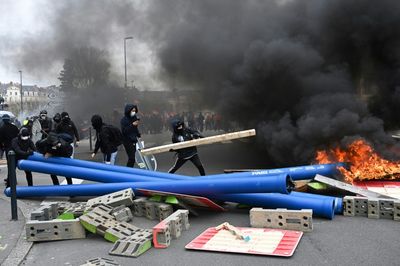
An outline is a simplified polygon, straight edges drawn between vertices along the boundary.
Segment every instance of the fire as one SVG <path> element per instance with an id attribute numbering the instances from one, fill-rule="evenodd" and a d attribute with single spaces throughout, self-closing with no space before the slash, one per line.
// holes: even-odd
<path id="1" fill-rule="evenodd" d="M 377 154 L 371 146 L 365 140 L 356 140 L 349 145 L 345 150 L 338 147 L 328 150 L 321 150 L 316 152 L 316 161 L 319 163 L 326 163 L 345 162 L 349 163 L 350 168 L 346 169 L 342 167 L 339 169 L 344 176 L 346 181 L 351 182 L 358 180 L 365 180 L 380 179 L 384 178 L 389 179 L 395 179 L 400 177 L 400 162 L 392 162 L 383 158 Z"/>

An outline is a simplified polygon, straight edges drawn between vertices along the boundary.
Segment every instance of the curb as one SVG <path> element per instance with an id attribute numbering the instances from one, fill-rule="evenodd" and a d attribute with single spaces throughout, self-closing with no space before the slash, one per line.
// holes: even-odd
<path id="1" fill-rule="evenodd" d="M 1 265 L 4 266 L 11 266 L 20 265 L 25 258 L 29 252 L 33 244 L 33 242 L 26 241 L 25 236 L 25 225 L 18 239 L 16 244 L 8 256 Z M 24 217 L 23 218 L 25 222 L 30 214 L 37 206 L 32 206 L 18 199 L 17 204 L 19 210 L 20 210 Z M 0 194 L 0 198 L 10 203 L 10 199 L 2 194 Z"/>

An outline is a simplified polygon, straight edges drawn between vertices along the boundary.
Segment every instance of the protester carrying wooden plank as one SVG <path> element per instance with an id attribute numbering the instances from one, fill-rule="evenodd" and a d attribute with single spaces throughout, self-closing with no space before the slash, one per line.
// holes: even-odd
<path id="1" fill-rule="evenodd" d="M 177 158 L 173 167 L 169 171 L 169 173 L 174 173 L 188 161 L 190 160 L 196 167 L 201 175 L 203 176 L 205 175 L 205 171 L 198 154 L 197 149 L 195 146 L 190 147 L 176 150 L 177 154 Z M 172 140 L 173 143 L 178 143 L 204 137 L 199 133 L 199 132 L 190 128 L 185 127 L 184 122 L 180 120 L 176 120 L 172 122 L 173 131 Z"/>

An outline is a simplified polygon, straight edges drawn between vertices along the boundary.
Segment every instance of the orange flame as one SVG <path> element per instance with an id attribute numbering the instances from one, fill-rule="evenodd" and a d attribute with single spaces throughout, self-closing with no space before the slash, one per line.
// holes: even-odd
<path id="1" fill-rule="evenodd" d="M 351 165 L 349 171 L 343 167 L 339 169 L 344 176 L 346 181 L 351 182 L 358 180 L 365 180 L 380 179 L 384 178 L 389 179 L 395 179 L 400 177 L 400 162 L 392 162 L 379 156 L 367 142 L 363 140 L 356 140 L 349 145 L 346 149 L 336 148 L 328 150 L 321 150 L 316 152 L 316 161 L 319 163 L 324 163 L 347 162 Z"/>

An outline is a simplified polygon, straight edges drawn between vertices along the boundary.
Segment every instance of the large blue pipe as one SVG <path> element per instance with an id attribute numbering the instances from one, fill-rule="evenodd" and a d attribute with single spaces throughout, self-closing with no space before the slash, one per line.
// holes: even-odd
<path id="1" fill-rule="evenodd" d="M 304 198 L 319 199 L 323 200 L 324 199 L 333 199 L 335 203 L 335 214 L 342 214 L 343 212 L 343 199 L 339 197 L 335 197 L 322 195 L 307 193 L 302 192 L 298 192 L 292 191 L 289 195 L 296 197 Z"/>
<path id="2" fill-rule="evenodd" d="M 29 160 L 74 166 L 102 170 L 132 174 L 146 176 L 176 180 L 187 179 L 193 179 L 193 177 L 146 170 L 134 168 L 109 165 L 88 161 L 67 158 L 55 157 L 45 158 L 42 154 L 36 153 L 29 157 Z M 255 176 L 263 175 L 289 174 L 293 180 L 313 179 L 317 173 L 318 174 L 330 177 L 338 172 L 337 167 L 346 167 L 346 163 L 338 163 L 336 164 L 326 164 L 303 166 L 284 168 L 270 169 L 241 173 L 230 174 L 230 177 L 241 177 L 239 174 L 246 176 L 250 173 Z M 227 175 L 225 174 L 218 175 L 201 176 L 202 179 L 207 178 L 218 178 Z"/>
<path id="3" fill-rule="evenodd" d="M 131 182 L 158 181 L 162 181 L 166 179 L 162 179 L 154 177 L 112 172 L 106 171 L 87 168 L 78 167 L 65 165 L 60 165 L 35 161 L 23 160 L 18 161 L 18 169 L 23 170 L 48 174 L 53 174 L 62 176 L 71 177 L 87 180 L 98 182 L 110 183 L 115 182 Z"/>
<path id="4" fill-rule="evenodd" d="M 334 199 L 330 198 L 322 199 L 302 197 L 295 197 L 295 196 L 276 193 L 248 193 L 246 194 L 221 194 L 214 198 L 216 200 L 220 200 L 239 203 L 254 206 L 268 208 L 273 208 L 302 209 L 312 209 L 314 215 L 330 219 L 334 218 L 334 206 L 335 204 Z"/>
<path id="5" fill-rule="evenodd" d="M 288 189 L 288 185 L 291 181 L 289 176 L 285 175 L 277 175 L 273 176 L 269 176 L 256 179 L 240 179 L 236 178 L 232 179 L 194 180 L 190 180 L 150 182 L 130 182 L 99 184 L 85 184 L 77 185 L 53 186 L 18 187 L 17 194 L 20 197 L 55 196 L 96 196 L 114 192 L 128 188 L 132 188 L 136 194 L 140 194 L 139 189 L 154 190 L 166 192 L 194 195 L 202 195 L 207 196 L 218 195 L 226 193 L 261 193 L 268 192 L 289 193 Z M 9 195 L 9 190 L 5 190 L 6 195 Z"/>
<path id="6" fill-rule="evenodd" d="M 180 180 L 184 178 L 192 178 L 180 175 L 153 171 L 136 168 L 127 167 L 114 165 L 110 165 L 102 163 L 75 159 L 59 157 L 53 157 L 45 158 L 42 154 L 34 152 L 34 154 L 28 157 L 28 160 L 40 162 L 57 164 L 62 165 L 66 165 L 93 169 L 110 171 L 115 172 L 123 173 L 136 175 L 156 177 L 167 179 L 176 180 Z"/>
<path id="7" fill-rule="evenodd" d="M 19 169 L 28 171 L 72 177 L 98 182 L 111 183 L 141 181 L 149 181 L 162 182 L 166 180 L 158 177 L 144 176 L 108 171 L 66 165 L 62 165 L 26 160 L 21 160 L 18 164 Z M 281 179 L 277 180 L 275 176 L 289 176 L 286 174 L 282 174 L 272 175 L 268 174 L 264 175 L 255 175 L 251 172 L 245 172 L 241 173 L 236 173 L 228 175 L 218 175 L 208 176 L 213 178 L 202 179 L 198 178 L 194 179 L 189 179 L 182 177 L 178 180 L 169 180 L 172 181 L 197 181 L 197 180 L 211 183 L 215 180 L 219 179 L 224 180 L 227 184 L 231 179 L 249 180 L 260 180 L 264 178 L 269 178 L 272 187 L 276 184 L 281 185 Z M 280 190 L 264 191 L 267 192 L 275 192 L 288 193 L 287 190 L 279 189 Z M 287 188 L 293 185 L 289 177 L 286 184 Z M 287 192 L 280 192 L 285 191 Z"/>

